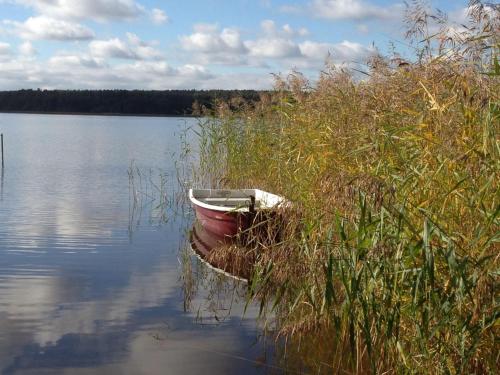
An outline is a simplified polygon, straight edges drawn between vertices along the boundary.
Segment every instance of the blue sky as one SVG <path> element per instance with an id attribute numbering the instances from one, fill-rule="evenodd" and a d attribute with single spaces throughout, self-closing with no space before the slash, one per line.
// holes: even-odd
<path id="1" fill-rule="evenodd" d="M 401 0 L 206 0 L 202 1 L 116 0 L 0 0 L 0 90 L 25 88 L 100 89 L 124 88 L 128 89 L 225 88 L 271 88 L 273 80 L 272 73 L 286 75 L 294 68 L 314 80 L 323 67 L 328 55 L 332 64 L 344 64 L 360 67 L 375 50 L 385 53 L 392 42 L 405 55 L 402 17 L 405 7 Z M 435 0 L 427 2 L 434 8 L 438 8 L 448 13 L 452 23 L 465 22 L 467 0 Z"/>

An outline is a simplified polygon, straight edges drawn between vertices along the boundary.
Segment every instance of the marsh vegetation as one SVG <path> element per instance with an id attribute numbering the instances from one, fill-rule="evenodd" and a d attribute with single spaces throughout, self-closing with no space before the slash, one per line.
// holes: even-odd
<path id="1" fill-rule="evenodd" d="M 485 6 L 480 1 L 470 1 L 470 24 L 459 29 L 449 26 L 443 14 L 431 14 L 419 3 L 407 9 L 408 47 L 413 49 L 414 61 L 402 61 L 399 56 L 373 56 L 362 73 L 335 66 L 327 66 L 316 83 L 311 83 L 298 72 L 278 81 L 272 94 L 263 94 L 257 104 L 220 102 L 216 113 L 202 122 L 200 170 L 209 177 L 211 187 L 260 188 L 288 197 L 293 203 L 279 241 L 255 240 L 245 254 L 255 260 L 248 298 L 261 300 L 262 310 L 274 310 L 280 336 L 287 338 L 291 350 L 302 351 L 305 367 L 321 372 L 346 371 L 350 373 L 496 373 L 500 362 L 499 345 L 498 251 L 500 142 L 498 136 L 500 112 L 499 83 L 500 14 L 498 5 Z M 227 247 L 214 256 L 234 256 L 235 248 Z"/>

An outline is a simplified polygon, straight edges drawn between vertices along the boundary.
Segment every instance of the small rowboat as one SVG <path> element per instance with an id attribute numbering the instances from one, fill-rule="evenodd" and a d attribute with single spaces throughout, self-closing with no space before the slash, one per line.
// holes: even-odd
<path id="1" fill-rule="evenodd" d="M 233 236 L 244 230 L 249 228 L 252 224 L 257 212 L 275 209 L 286 202 L 284 198 L 280 196 L 257 189 L 239 189 L 235 190 L 213 189 L 189 189 L 189 197 L 194 207 L 198 219 L 202 226 L 208 231 L 219 236 Z"/>

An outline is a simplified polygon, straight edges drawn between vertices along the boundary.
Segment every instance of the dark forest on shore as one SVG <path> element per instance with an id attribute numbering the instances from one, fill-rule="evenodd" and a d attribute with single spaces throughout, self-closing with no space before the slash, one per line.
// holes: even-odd
<path id="1" fill-rule="evenodd" d="M 259 92 L 252 90 L 173 90 L 155 91 L 133 90 L 35 90 L 0 91 L 0 112 L 45 113 L 55 113 L 102 114 L 174 116 L 193 115 L 193 108 L 211 107 L 216 100 L 228 101 L 233 98 L 238 97 L 248 101 L 255 101 L 259 99 Z"/>

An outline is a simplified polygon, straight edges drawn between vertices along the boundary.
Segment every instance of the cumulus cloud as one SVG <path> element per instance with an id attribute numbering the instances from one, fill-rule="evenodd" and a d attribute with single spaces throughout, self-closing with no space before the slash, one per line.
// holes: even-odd
<path id="1" fill-rule="evenodd" d="M 67 4 L 77 4 L 71 0 L 14 0 L 35 8 L 40 13 L 23 22 L 3 21 L 9 28 L 9 35 L 16 35 L 23 39 L 15 48 L 0 41 L 0 89 L 27 87 L 56 88 L 132 88 L 156 89 L 175 88 L 271 88 L 272 77 L 267 72 L 286 71 L 291 68 L 320 70 L 328 56 L 333 63 L 352 62 L 364 62 L 373 49 L 350 41 L 338 43 L 329 43 L 310 40 L 308 30 L 289 24 L 279 24 L 272 20 L 263 20 L 258 31 L 247 34 L 235 27 L 221 27 L 216 24 L 200 24 L 193 26 L 192 32 L 178 37 L 182 51 L 177 56 L 177 64 L 171 65 L 165 59 L 156 42 L 142 40 L 138 35 L 130 33 L 120 37 L 96 38 L 93 31 L 80 23 L 76 19 L 90 18 L 98 20 L 122 18 L 104 13 L 100 19 L 88 9 L 102 7 L 105 0 L 80 0 L 85 6 L 70 11 Z M 89 40 L 88 48 L 84 50 L 81 45 L 75 44 L 76 51 L 60 51 L 48 59 L 37 57 L 32 41 L 41 40 Z M 137 9 L 158 23 L 168 22 L 168 16 L 159 8 L 144 12 L 141 7 Z M 223 64 L 237 67 L 230 73 L 212 73 L 210 66 Z M 127 0 L 110 0 L 111 3 L 134 6 L 135 2 Z M 61 5 L 61 9 L 53 9 L 56 3 Z M 357 3 L 363 0 L 352 0 Z"/>
<path id="2" fill-rule="evenodd" d="M 72 40 L 88 40 L 94 38 L 94 32 L 90 29 L 77 23 L 54 19 L 46 16 L 37 16 L 35 17 L 29 17 L 25 22 L 9 21 L 10 20 L 4 21 L 5 24 L 13 28 L 11 32 L 24 39 L 29 40 L 57 40 L 61 41 Z"/>
<path id="3" fill-rule="evenodd" d="M 4 42 L 0 42 L 0 55 L 7 55 L 11 53 L 11 47 L 9 43 Z"/>
<path id="4" fill-rule="evenodd" d="M 383 19 L 399 17 L 404 8 L 401 3 L 387 6 L 382 6 L 374 5 L 369 2 L 362 0 L 312 0 L 305 6 L 293 4 L 284 5 L 280 7 L 280 11 L 287 13 L 293 13 L 297 14 L 306 12 L 317 18 L 323 18 L 335 20 L 348 19 L 352 20 L 375 19 Z"/>
<path id="5" fill-rule="evenodd" d="M 361 0 L 314 0 L 311 5 L 314 13 L 317 17 L 333 19 L 349 19 L 388 18 L 394 15 L 390 8 L 391 7 L 382 7 L 370 4 Z"/>
<path id="6" fill-rule="evenodd" d="M 49 59 L 49 65 L 53 68 L 61 68 L 68 67 L 66 68 L 75 67 L 100 68 L 107 66 L 102 59 L 100 59 L 88 56 L 70 55 L 60 55 L 58 56 L 54 56 Z"/>
<path id="7" fill-rule="evenodd" d="M 261 28 L 263 33 L 262 37 L 255 40 L 248 40 L 244 42 L 244 44 L 250 56 L 264 58 L 272 58 L 277 59 L 291 57 L 296 57 L 300 56 L 300 51 L 299 47 L 293 39 L 295 36 L 304 36 L 308 34 L 308 30 L 304 28 L 296 30 L 288 24 L 283 25 L 281 28 L 277 27 L 274 21 L 270 20 L 265 20 L 261 22 Z"/>
<path id="8" fill-rule="evenodd" d="M 257 72 L 214 74 L 204 66 L 197 64 L 187 64 L 179 66 L 171 66 L 165 61 L 134 61 L 116 65 L 107 63 L 105 59 L 101 59 L 85 54 L 74 54 L 54 56 L 47 61 L 15 59 L 9 58 L 4 61 L 0 60 L 0 89 L 36 88 L 57 89 L 153 89 L 157 90 L 170 89 L 246 89 L 250 88 L 259 89 L 270 89 L 272 85 L 272 75 Z"/>
<path id="9" fill-rule="evenodd" d="M 0 42 L 0 66 L 2 62 L 11 60 L 12 56 L 12 52 L 11 45 L 8 43 L 4 42 Z"/>
<path id="10" fill-rule="evenodd" d="M 33 56 L 37 54 L 37 52 L 35 48 L 31 42 L 29 41 L 27 41 L 22 43 L 18 46 L 18 50 L 21 55 L 26 56 Z"/>
<path id="11" fill-rule="evenodd" d="M 347 41 L 337 44 L 323 43 L 307 40 L 299 42 L 308 32 L 304 29 L 294 29 L 288 24 L 278 27 L 273 20 L 263 20 L 261 24 L 261 35 L 255 39 L 243 40 L 239 32 L 234 29 L 223 29 L 221 32 L 217 25 L 196 25 L 194 33 L 188 36 L 181 37 L 182 47 L 186 50 L 197 55 L 197 60 L 207 64 L 217 64 L 221 63 L 259 67 L 268 66 L 268 62 L 272 61 L 281 67 L 290 68 L 291 66 L 307 68 L 320 68 L 329 55 L 337 63 L 357 61 L 363 62 L 373 50 L 360 44 Z"/>
<path id="12" fill-rule="evenodd" d="M 272 34 L 276 32 L 276 26 L 274 21 L 272 20 L 265 20 L 261 22 L 261 26 L 262 30 L 268 34 Z"/>
<path id="13" fill-rule="evenodd" d="M 127 33 L 127 41 L 124 41 L 118 38 L 114 38 L 107 40 L 94 40 L 89 45 L 90 55 L 101 58 L 115 58 L 122 59 L 143 60 L 160 59 L 162 56 L 161 52 L 156 49 L 146 42 L 142 41 L 137 35 L 131 33 Z"/>
<path id="14" fill-rule="evenodd" d="M 312 41 L 306 41 L 298 45 L 302 55 L 308 58 L 316 60 L 323 60 L 327 57 L 330 56 L 333 61 L 338 63 L 351 62 L 363 62 L 362 60 L 366 59 L 369 55 L 375 52 L 374 48 L 367 47 L 357 43 L 346 41 L 337 44 L 325 43 L 320 43 Z"/>
<path id="15" fill-rule="evenodd" d="M 456 9 L 450 12 L 449 15 L 448 21 L 455 27 L 465 30 L 464 26 L 471 22 L 471 14 L 476 10 L 474 4 L 473 6 L 469 6 Z M 485 14 L 491 18 L 495 17 L 496 13 L 495 12 L 495 7 L 497 8 L 496 12 L 500 12 L 500 5 L 490 4 L 483 4 Z"/>
<path id="16" fill-rule="evenodd" d="M 119 77 L 120 83 L 123 87 L 130 88 L 145 87 L 151 89 L 156 89 L 179 88 L 177 87 L 188 88 L 199 87 L 203 81 L 210 79 L 214 76 L 204 67 L 196 65 L 185 65 L 178 67 L 171 66 L 165 61 L 138 61 L 128 64 L 123 64 L 111 67 L 107 71 L 117 77 Z"/>
<path id="17" fill-rule="evenodd" d="M 239 30 L 234 28 L 225 28 L 220 30 L 218 25 L 208 24 L 198 24 L 194 26 L 194 31 L 191 35 L 180 36 L 179 40 L 183 49 L 195 55 L 195 60 L 200 63 L 207 64 L 214 63 L 230 65 L 246 65 L 245 57 L 248 52 L 244 44 Z"/>
<path id="18" fill-rule="evenodd" d="M 273 20 L 265 20 L 261 22 L 261 28 L 265 35 L 269 36 L 290 37 L 301 36 L 305 36 L 309 34 L 309 31 L 305 28 L 294 29 L 293 27 L 288 24 L 283 25 L 281 28 L 277 27 Z"/>
<path id="19" fill-rule="evenodd" d="M 469 27 L 470 26 L 476 22 L 471 17 L 475 10 L 476 5 L 471 5 L 473 6 L 461 7 L 451 11 L 447 15 L 446 22 L 440 22 L 440 20 L 434 19 L 430 19 L 427 26 L 429 35 L 434 35 L 439 33 L 452 38 L 463 38 L 472 36 L 472 33 Z M 495 12 L 495 4 L 483 4 L 484 15 L 492 20 L 498 18 Z M 497 5 L 497 12 L 500 11 L 500 5 Z"/>
<path id="20" fill-rule="evenodd" d="M 300 49 L 292 38 L 306 36 L 309 32 L 304 28 L 294 29 L 288 23 L 279 28 L 273 20 L 263 20 L 261 24 L 261 36 L 252 40 L 243 40 L 240 31 L 234 28 L 225 28 L 221 30 L 218 25 L 210 24 L 199 24 L 194 26 L 194 32 L 190 35 L 180 37 L 182 48 L 187 51 L 197 53 L 197 59 L 202 62 L 208 64 L 212 63 L 238 65 L 267 66 L 265 59 L 281 59 L 289 57 L 296 57 L 300 56 Z"/>
<path id="21" fill-rule="evenodd" d="M 124 42 L 117 38 L 106 40 L 98 40 L 94 41 L 89 44 L 89 48 L 92 54 L 96 56 L 110 58 L 137 59 L 139 58 L 135 52 Z"/>
<path id="22" fill-rule="evenodd" d="M 231 51 L 236 52 L 244 52 L 245 48 L 241 40 L 240 32 L 236 29 L 230 28 L 225 28 L 220 32 L 217 25 L 199 24 L 200 25 L 195 25 L 193 34 L 186 36 L 181 36 L 180 40 L 184 49 L 190 51 L 198 51 L 210 53 L 215 53 Z"/>
<path id="23" fill-rule="evenodd" d="M 309 35 L 309 30 L 303 27 L 302 27 L 297 30 L 292 29 L 288 24 L 286 24 L 283 26 L 283 30 L 289 34 L 292 35 L 296 34 L 299 36 L 305 36 Z"/>
<path id="24" fill-rule="evenodd" d="M 261 38 L 254 41 L 246 41 L 245 44 L 249 51 L 250 56 L 260 57 L 265 58 L 274 58 L 297 57 L 300 55 L 300 50 L 297 44 L 290 40 L 282 38 Z"/>
<path id="25" fill-rule="evenodd" d="M 169 21 L 169 17 L 167 15 L 163 10 L 157 8 L 153 8 L 151 12 L 151 18 L 154 23 L 158 25 L 163 24 Z"/>
<path id="26" fill-rule="evenodd" d="M 153 74 L 160 77 L 163 76 L 171 76 L 176 74 L 176 70 L 172 67 L 165 61 L 151 62 L 144 61 L 140 61 L 133 64 L 129 64 L 123 65 L 118 67 L 118 70 L 122 69 L 124 73 L 127 71 L 131 71 L 139 76 L 142 74 Z"/>
<path id="27" fill-rule="evenodd" d="M 194 64 L 186 64 L 177 69 L 177 71 L 181 76 L 194 78 L 195 79 L 201 79 L 205 80 L 214 77 L 205 67 L 200 65 Z"/>
<path id="28" fill-rule="evenodd" d="M 0 57 L 0 70 L 3 74 L 0 74 L 0 88 L 4 90 L 24 88 L 25 87 L 36 87 L 46 79 L 45 73 L 39 63 L 26 62 L 20 59 L 13 59 L 9 58 L 4 61 Z"/>
<path id="29" fill-rule="evenodd" d="M 258 90 L 271 89 L 275 80 L 271 74 L 249 73 L 230 73 L 228 74 L 223 74 L 214 76 L 210 79 L 202 81 L 201 80 L 199 88 L 204 89 L 256 89 Z"/>
<path id="30" fill-rule="evenodd" d="M 126 20 L 136 18 L 140 16 L 144 13 L 144 7 L 132 0 L 14 0 L 16 3 L 33 8 L 41 14 L 61 18 L 86 19 L 93 19 L 98 21 L 119 20 Z"/>

